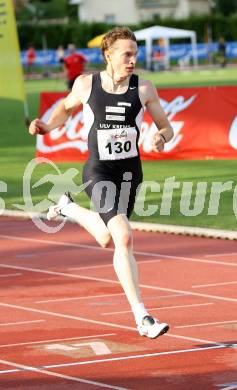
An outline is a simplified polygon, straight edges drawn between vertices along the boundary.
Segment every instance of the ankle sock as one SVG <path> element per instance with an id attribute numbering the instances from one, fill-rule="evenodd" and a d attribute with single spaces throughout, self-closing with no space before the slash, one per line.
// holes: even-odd
<path id="1" fill-rule="evenodd" d="M 73 202 L 71 202 L 69 203 L 63 207 L 62 206 L 61 213 L 61 214 L 72 219 L 75 219 L 77 215 L 78 209 L 77 211 L 78 206 Z"/>
<path id="2" fill-rule="evenodd" d="M 136 324 L 139 325 L 142 323 L 142 319 L 149 314 L 145 308 L 143 303 L 137 303 L 131 307 L 135 318 Z"/>

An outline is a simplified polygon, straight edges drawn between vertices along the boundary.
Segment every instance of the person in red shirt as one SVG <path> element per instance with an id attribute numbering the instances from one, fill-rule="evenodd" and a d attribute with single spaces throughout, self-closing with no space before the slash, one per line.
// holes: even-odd
<path id="1" fill-rule="evenodd" d="M 82 74 L 84 70 L 84 66 L 87 61 L 85 57 L 83 55 L 76 52 L 76 48 L 74 44 L 69 44 L 68 47 L 69 54 L 64 58 L 64 69 L 66 74 L 68 87 L 70 91 L 71 90 L 73 85 L 76 78 Z"/>
<path id="2" fill-rule="evenodd" d="M 34 45 L 30 45 L 28 48 L 28 50 L 26 52 L 26 60 L 28 72 L 31 72 L 36 59 L 36 52 L 33 46 Z"/>

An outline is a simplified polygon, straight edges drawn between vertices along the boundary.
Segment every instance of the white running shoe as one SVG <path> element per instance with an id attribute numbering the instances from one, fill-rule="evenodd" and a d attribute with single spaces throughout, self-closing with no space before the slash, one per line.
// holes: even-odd
<path id="1" fill-rule="evenodd" d="M 66 192 L 60 197 L 58 202 L 56 205 L 50 206 L 46 216 L 47 220 L 53 220 L 60 215 L 64 215 L 61 212 L 62 208 L 66 206 L 68 204 L 72 202 L 73 202 L 73 200 L 70 193 L 68 192 Z"/>
<path id="2" fill-rule="evenodd" d="M 156 319 L 150 316 L 146 316 L 142 319 L 142 323 L 139 325 L 137 325 L 137 328 L 141 336 L 145 336 L 149 338 L 154 339 L 162 335 L 168 331 L 169 329 L 169 325 L 165 323 L 161 323 Z"/>

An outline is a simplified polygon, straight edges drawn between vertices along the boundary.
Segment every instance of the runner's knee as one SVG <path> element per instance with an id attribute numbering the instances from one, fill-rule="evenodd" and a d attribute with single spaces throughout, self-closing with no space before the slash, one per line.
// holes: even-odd
<path id="1" fill-rule="evenodd" d="M 95 237 L 97 241 L 101 246 L 101 247 L 105 248 L 109 246 L 111 240 L 111 236 L 109 232 L 107 233 L 105 233 L 101 235 L 99 235 Z"/>
<path id="2" fill-rule="evenodd" d="M 114 237 L 114 241 L 115 247 L 119 247 L 130 248 L 132 247 L 132 232 L 128 230 L 125 231 L 121 233 L 119 233 Z"/>

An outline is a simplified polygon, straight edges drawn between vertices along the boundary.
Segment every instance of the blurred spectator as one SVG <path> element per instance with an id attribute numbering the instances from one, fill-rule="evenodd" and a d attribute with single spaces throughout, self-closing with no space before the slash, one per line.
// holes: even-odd
<path id="1" fill-rule="evenodd" d="M 153 52 L 152 59 L 153 67 L 152 65 L 152 70 L 154 71 L 165 70 L 165 57 L 163 52 L 159 49 L 157 51 Z"/>
<path id="2" fill-rule="evenodd" d="M 180 58 L 179 58 L 178 62 L 180 69 L 180 70 L 184 70 L 189 68 L 191 60 L 191 57 L 189 53 L 186 54 Z"/>
<path id="3" fill-rule="evenodd" d="M 225 40 L 222 36 L 219 40 L 218 46 L 217 59 L 221 67 L 225 67 L 227 62 L 226 53 L 226 45 Z"/>
<path id="4" fill-rule="evenodd" d="M 34 45 L 29 45 L 29 46 L 26 52 L 26 60 L 27 68 L 28 72 L 32 72 L 32 69 L 36 59 L 36 52 L 33 46 Z"/>
<path id="5" fill-rule="evenodd" d="M 64 49 L 62 45 L 58 46 L 58 47 L 56 51 L 56 58 L 59 64 L 63 64 L 64 62 L 64 56 L 65 54 Z"/>
<path id="6" fill-rule="evenodd" d="M 83 55 L 76 52 L 76 48 L 74 44 L 69 44 L 68 46 L 68 50 L 69 54 L 64 58 L 64 67 L 67 79 L 68 89 L 71 90 L 74 82 L 77 77 L 83 73 L 85 64 L 87 60 Z"/>

